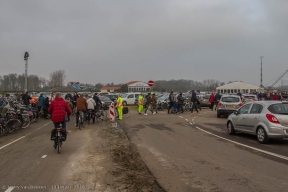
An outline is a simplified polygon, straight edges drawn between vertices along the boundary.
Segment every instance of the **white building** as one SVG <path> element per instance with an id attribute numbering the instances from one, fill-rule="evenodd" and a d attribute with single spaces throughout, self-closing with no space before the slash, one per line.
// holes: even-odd
<path id="1" fill-rule="evenodd" d="M 140 81 L 132 81 L 125 84 L 128 86 L 128 92 L 147 92 L 151 90 L 151 89 L 148 84 Z"/>
<path id="2" fill-rule="evenodd" d="M 257 86 L 252 85 L 241 82 L 234 82 L 227 84 L 216 88 L 217 91 L 220 91 L 220 93 L 228 93 L 226 94 L 238 92 L 243 93 L 262 92 L 264 91 L 264 89 Z"/>

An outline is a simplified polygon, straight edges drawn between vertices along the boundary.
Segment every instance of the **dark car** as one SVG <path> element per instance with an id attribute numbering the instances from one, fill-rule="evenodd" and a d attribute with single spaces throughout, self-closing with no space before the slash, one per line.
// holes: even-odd
<path id="1" fill-rule="evenodd" d="M 112 101 L 112 100 L 105 96 L 99 96 L 100 101 L 101 99 L 102 105 L 108 106 L 109 105 L 111 105 Z"/>
<path id="2" fill-rule="evenodd" d="M 199 99 L 201 107 L 210 107 L 211 105 L 210 100 L 209 102 L 210 94 L 205 94 L 207 95 L 197 95 L 198 97 L 197 98 Z"/>
<path id="3" fill-rule="evenodd" d="M 107 95 L 104 97 L 108 97 L 111 101 L 115 102 L 117 99 L 117 95 L 115 93 L 114 95 L 110 94 L 112 95 Z"/>

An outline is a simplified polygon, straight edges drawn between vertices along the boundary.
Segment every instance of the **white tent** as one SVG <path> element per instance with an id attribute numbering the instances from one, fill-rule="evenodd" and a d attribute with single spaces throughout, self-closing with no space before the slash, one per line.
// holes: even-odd
<path id="1" fill-rule="evenodd" d="M 234 82 L 227 84 L 216 88 L 217 91 L 220 91 L 220 93 L 233 93 L 237 92 L 246 93 L 259 92 L 263 92 L 264 90 L 264 89 L 257 86 L 252 85 L 241 82 Z"/>

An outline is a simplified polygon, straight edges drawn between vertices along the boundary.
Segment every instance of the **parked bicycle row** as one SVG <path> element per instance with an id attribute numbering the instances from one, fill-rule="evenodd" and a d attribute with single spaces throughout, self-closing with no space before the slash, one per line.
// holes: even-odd
<path id="1" fill-rule="evenodd" d="M 37 120 L 39 116 L 43 116 L 43 111 L 39 114 L 37 107 L 36 107 L 32 105 L 24 105 L 20 102 L 15 99 L 5 97 L 1 97 L 3 98 L 0 98 L 0 136 L 11 133 L 15 133 L 19 131 L 22 127 L 24 129 L 28 127 L 29 127 L 30 123 L 37 121 Z"/>

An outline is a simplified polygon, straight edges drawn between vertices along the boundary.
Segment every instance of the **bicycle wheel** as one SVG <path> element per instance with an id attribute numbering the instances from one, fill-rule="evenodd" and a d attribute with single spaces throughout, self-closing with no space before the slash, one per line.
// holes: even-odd
<path id="1" fill-rule="evenodd" d="M 0 136 L 4 135 L 5 134 L 5 130 L 3 126 L 0 124 Z"/>
<path id="2" fill-rule="evenodd" d="M 91 120 L 90 114 L 88 114 L 87 117 L 87 124 L 89 125 L 90 124 L 90 120 Z"/>
<path id="3" fill-rule="evenodd" d="M 81 127 L 82 119 L 80 115 L 79 114 L 78 121 L 78 126 L 81 131 Z"/>
<path id="4" fill-rule="evenodd" d="M 60 153 L 60 149 L 61 137 L 61 133 L 60 136 L 57 136 L 57 143 L 58 153 Z"/>
<path id="5" fill-rule="evenodd" d="M 96 117 L 96 122 L 100 123 L 101 119 L 101 117 L 97 116 Z"/>
<path id="6" fill-rule="evenodd" d="M 30 121 L 29 116 L 28 114 L 22 114 L 22 127 L 23 129 L 28 127 L 30 125 Z"/>
<path id="7" fill-rule="evenodd" d="M 16 119 L 12 119 L 8 120 L 5 126 L 6 126 L 8 133 L 16 133 L 22 126 L 22 124 L 20 120 Z"/>

